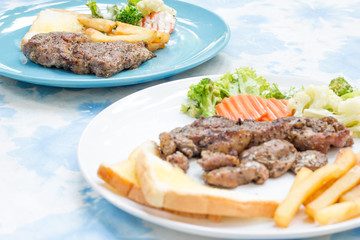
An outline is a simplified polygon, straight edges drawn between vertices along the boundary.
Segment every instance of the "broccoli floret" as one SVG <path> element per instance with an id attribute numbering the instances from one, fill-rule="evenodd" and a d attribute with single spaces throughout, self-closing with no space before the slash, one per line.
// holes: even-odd
<path id="1" fill-rule="evenodd" d="M 92 17 L 97 18 L 103 18 L 103 16 L 99 8 L 96 3 L 96 1 L 87 0 L 89 1 L 86 4 L 86 6 L 90 8 L 92 15 Z"/>
<path id="2" fill-rule="evenodd" d="M 215 108 L 217 104 L 221 102 L 222 99 L 220 95 L 220 90 L 218 86 L 212 80 L 208 78 L 203 78 L 199 83 L 195 85 L 191 85 L 187 95 L 189 99 L 194 102 L 181 106 L 181 111 L 186 113 L 193 117 L 198 118 L 202 116 L 207 117 L 212 116 L 216 114 Z"/>
<path id="3" fill-rule="evenodd" d="M 337 95 L 341 97 L 343 95 L 353 92 L 353 88 L 352 87 L 344 78 L 340 77 L 339 77 L 332 80 L 331 81 L 329 85 L 329 88 Z"/>
<path id="4" fill-rule="evenodd" d="M 128 5 L 122 8 L 120 8 L 116 5 L 113 5 L 107 9 L 108 11 L 113 17 L 112 17 L 114 21 L 118 21 L 138 26 L 140 21 L 143 17 L 143 16 L 134 5 Z"/>

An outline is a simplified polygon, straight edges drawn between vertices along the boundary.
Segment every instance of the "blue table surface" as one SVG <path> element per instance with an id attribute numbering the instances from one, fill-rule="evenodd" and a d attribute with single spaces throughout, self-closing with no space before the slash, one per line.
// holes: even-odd
<path id="1" fill-rule="evenodd" d="M 195 68 L 168 78 L 132 86 L 89 89 L 73 89 L 50 87 L 35 85 L 0 76 L 0 239 L 189 239 L 193 240 L 206 238 L 173 231 L 142 220 L 118 209 L 104 199 L 92 189 L 82 176 L 77 163 L 77 147 L 80 136 L 86 126 L 98 113 L 117 100 L 144 88 L 165 82 L 195 76 L 226 73 L 242 66 L 251 66 L 260 74 L 294 75 L 314 78 L 326 81 L 340 75 L 355 83 L 360 79 L 360 2 L 352 1 L 322 1 L 290 0 L 286 1 L 246 0 L 211 0 L 203 1 L 187 0 L 187 2 L 206 8 L 218 14 L 229 24 L 231 31 L 231 38 L 228 44 L 217 56 Z M 360 228 L 312 239 L 360 239 Z M 24 5 L 35 4 L 45 1 L 5 0 L 0 5 L 0 11 Z"/>

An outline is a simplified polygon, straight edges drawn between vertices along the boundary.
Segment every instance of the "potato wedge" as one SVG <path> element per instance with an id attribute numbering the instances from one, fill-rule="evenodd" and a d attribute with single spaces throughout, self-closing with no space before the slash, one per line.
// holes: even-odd
<path id="1" fill-rule="evenodd" d="M 323 193 L 318 197 L 306 206 L 306 213 L 311 216 L 313 216 L 315 212 L 332 204 L 336 202 L 340 197 L 344 193 L 351 189 L 360 182 L 360 165 L 356 165 L 333 184 Z"/>
<path id="2" fill-rule="evenodd" d="M 150 29 L 137 26 L 125 23 L 119 22 L 117 20 L 116 24 L 117 26 L 115 30 L 115 34 L 120 35 L 142 35 L 146 33 L 149 34 L 156 34 L 156 31 Z"/>
<path id="3" fill-rule="evenodd" d="M 360 199 L 357 200 L 338 203 L 332 205 L 315 212 L 314 214 L 314 218 L 315 222 L 321 225 L 332 224 L 347 220 L 356 217 L 360 216 Z"/>
<path id="4" fill-rule="evenodd" d="M 112 31 L 116 24 L 115 22 L 110 20 L 97 18 L 93 18 L 82 15 L 82 16 L 78 18 L 78 21 L 82 24 L 87 28 L 92 28 L 97 30 L 103 32 L 107 33 Z"/>
<path id="5" fill-rule="evenodd" d="M 168 43 L 168 42 L 170 39 L 170 34 L 165 33 L 163 32 L 157 31 L 155 39 L 152 41 L 155 43 Z"/>
<path id="6" fill-rule="evenodd" d="M 133 43 L 144 41 L 148 42 L 149 43 L 153 41 L 156 36 L 156 32 L 151 32 L 141 35 L 124 35 L 108 36 L 102 33 L 101 32 L 91 28 L 87 28 L 85 32 L 92 41 L 97 42 L 103 42 L 120 41 L 124 41 L 128 42 Z"/>
<path id="7" fill-rule="evenodd" d="M 161 49 L 165 47 L 165 44 L 164 43 L 160 43 L 150 42 L 152 43 L 148 43 L 148 46 L 149 50 L 153 52 L 159 49 Z"/>

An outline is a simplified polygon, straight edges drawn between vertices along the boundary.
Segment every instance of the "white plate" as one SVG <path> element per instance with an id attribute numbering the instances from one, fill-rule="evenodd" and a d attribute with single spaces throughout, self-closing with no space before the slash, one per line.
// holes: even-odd
<path id="1" fill-rule="evenodd" d="M 93 119 L 87 127 L 81 137 L 78 150 L 79 165 L 84 176 L 94 189 L 100 193 L 103 197 L 121 209 L 140 218 L 171 229 L 204 236 L 224 238 L 255 238 L 259 239 L 280 238 L 298 238 L 331 234 L 360 226 L 359 218 L 340 223 L 326 226 L 318 226 L 310 221 L 302 210 L 297 215 L 289 227 L 284 229 L 276 227 L 271 219 L 251 219 L 225 218 L 219 223 L 203 219 L 196 219 L 184 217 L 140 205 L 117 194 L 107 188 L 97 176 L 97 169 L 101 163 L 113 163 L 126 159 L 130 152 L 141 143 L 147 140 L 158 140 L 159 133 L 187 124 L 195 120 L 180 112 L 180 105 L 186 101 L 186 94 L 190 85 L 199 81 L 204 77 L 196 77 L 158 85 L 135 93 L 118 101 L 110 106 Z M 263 186 L 249 185 L 239 187 L 235 190 L 246 191 L 261 195 L 265 195 L 267 198 L 282 199 L 286 196 L 293 178 L 292 174 L 288 173 L 277 179 L 269 179 Z M 315 81 L 295 77 L 265 76 L 271 82 L 277 82 L 282 87 L 296 86 L 320 83 Z M 195 164 L 190 165 L 190 176 L 201 182 L 198 174 L 200 170 Z M 329 154 L 330 162 L 333 161 L 337 150 L 333 149 Z M 355 151 L 359 151 L 359 141 L 353 147 Z M 216 80 L 216 76 L 206 76 Z"/>

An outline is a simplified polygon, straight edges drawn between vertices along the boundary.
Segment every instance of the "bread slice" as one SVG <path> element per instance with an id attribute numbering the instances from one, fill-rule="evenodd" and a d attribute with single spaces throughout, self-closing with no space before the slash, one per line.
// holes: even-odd
<path id="1" fill-rule="evenodd" d="M 119 194 L 132 200 L 138 203 L 151 207 L 146 201 L 142 192 L 138 178 L 135 169 L 135 157 L 138 153 L 141 148 L 139 147 L 134 150 L 126 160 L 122 161 L 112 164 L 101 164 L 99 168 L 97 173 L 99 177 L 112 187 L 117 190 Z M 167 211 L 178 215 L 195 218 L 206 218 L 212 221 L 221 221 L 221 216 L 216 215 L 202 214 L 195 214 L 187 212 L 177 211 L 166 209 L 162 209 Z M 158 150 L 154 149 L 153 155 L 161 156 Z"/>
<path id="2" fill-rule="evenodd" d="M 221 189 L 206 186 L 196 182 L 185 174 L 182 170 L 159 158 L 157 144 L 151 141 L 148 141 L 139 146 L 136 153 L 134 155 L 136 172 L 141 190 L 147 203 L 155 207 L 184 212 L 200 214 L 205 214 L 238 217 L 273 217 L 275 211 L 279 203 L 277 201 L 265 199 L 248 193 L 233 190 Z"/>
<path id="3" fill-rule="evenodd" d="M 21 47 L 33 36 L 39 33 L 58 32 L 62 31 L 67 32 L 79 33 L 85 31 L 85 27 L 78 21 L 78 17 L 85 15 L 76 12 L 67 10 L 59 9 L 47 9 L 40 12 L 27 33 L 25 35 L 22 40 Z"/>

